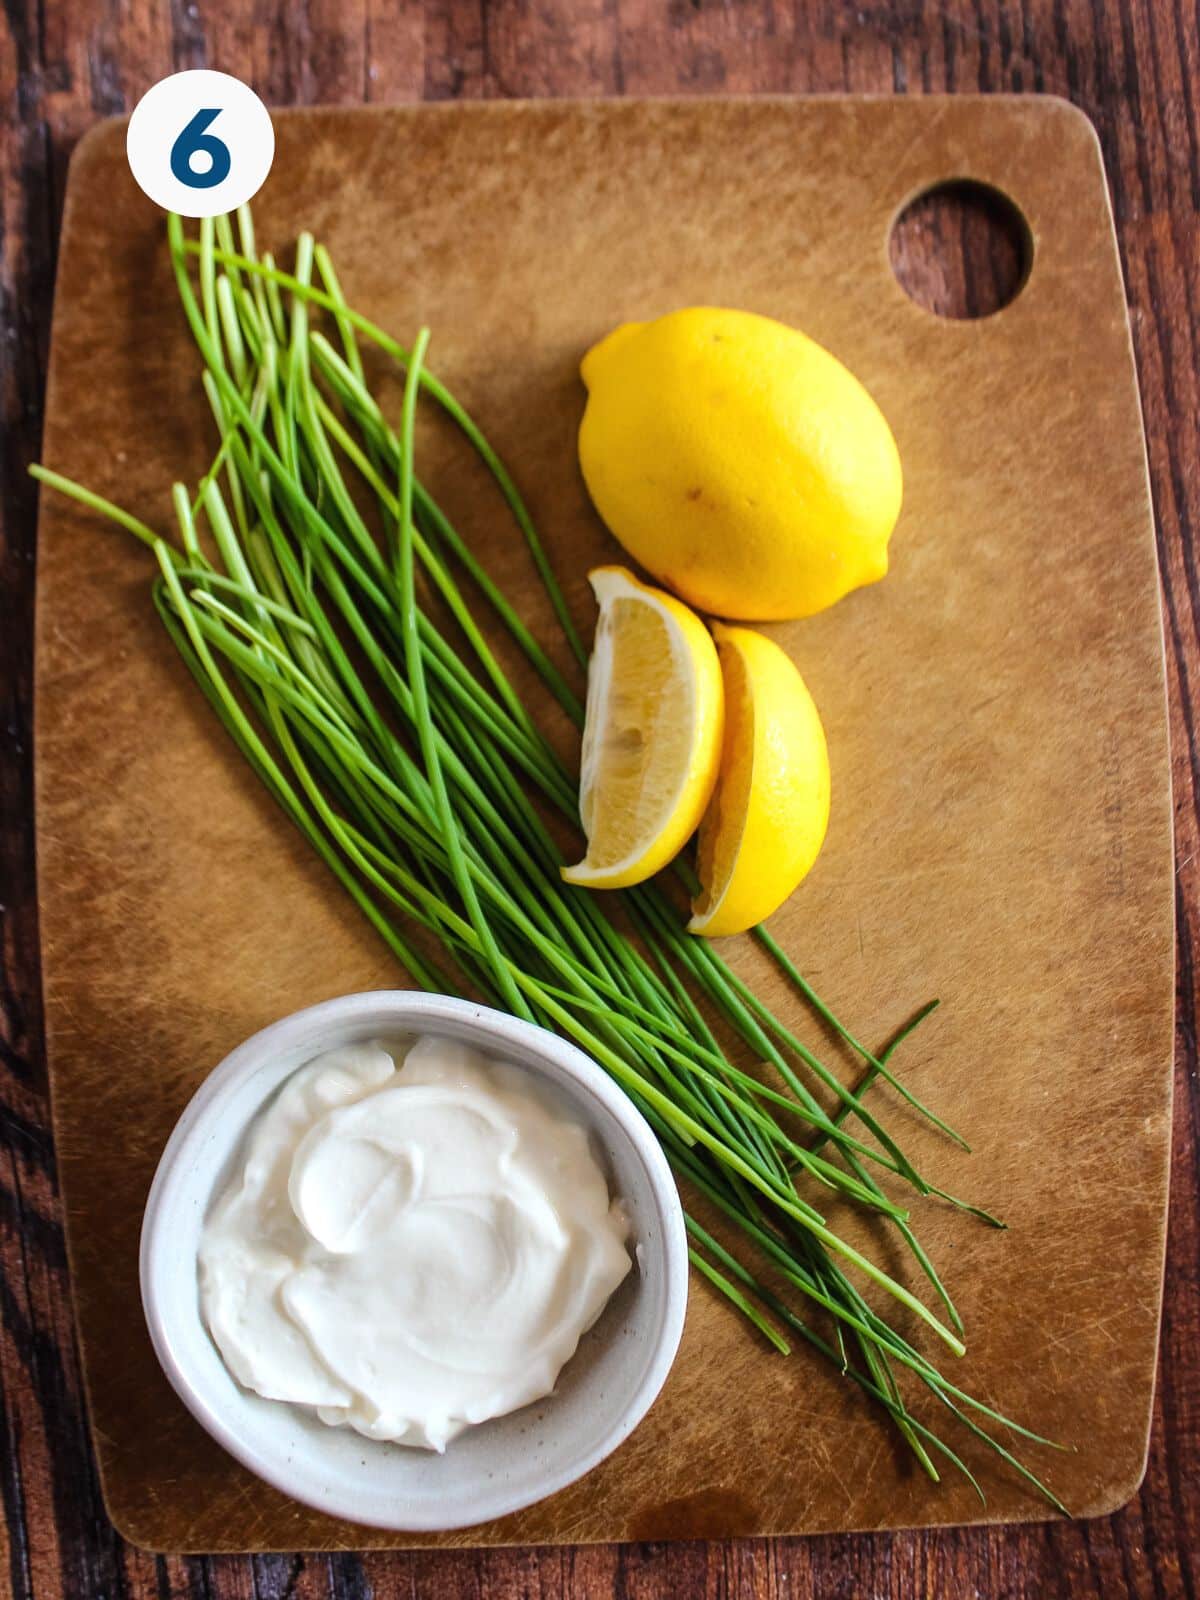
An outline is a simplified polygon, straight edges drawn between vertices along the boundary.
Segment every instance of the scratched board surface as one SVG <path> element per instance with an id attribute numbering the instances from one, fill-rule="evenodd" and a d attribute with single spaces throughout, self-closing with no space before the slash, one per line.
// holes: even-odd
<path id="1" fill-rule="evenodd" d="M 429 323 L 433 363 L 480 419 L 526 491 L 578 618 L 591 627 L 586 568 L 617 553 L 587 505 L 574 462 L 579 354 L 615 322 L 702 301 L 740 305 L 802 325 L 861 374 L 894 424 L 907 476 L 890 577 L 819 617 L 773 630 L 800 665 L 826 720 L 835 781 L 831 834 L 817 869 L 774 923 L 779 938 L 838 1011 L 879 1042 L 932 993 L 944 1003 L 906 1052 L 906 1075 L 975 1145 L 968 1156 L 891 1104 L 887 1111 L 924 1169 L 1005 1216 L 1004 1234 L 922 1201 L 915 1220 L 965 1315 L 964 1384 L 1075 1448 L 1036 1460 L 1074 1511 L 1095 1514 L 1129 1497 L 1144 1464 L 1158 1318 L 1170 1109 L 1173 880 L 1160 625 L 1140 415 L 1100 155 L 1085 119 L 1058 101 L 842 99 L 306 111 L 279 115 L 277 164 L 255 208 L 261 238 L 282 253 L 305 225 L 330 244 L 351 301 L 402 337 Z M 396 967 L 236 760 L 157 629 L 145 551 L 50 498 L 41 517 L 38 671 L 39 868 L 55 1121 L 93 1426 L 110 1512 L 132 1540 L 161 1549 L 287 1549 L 417 1542 L 328 1520 L 267 1489 L 230 1461 L 184 1412 L 156 1368 L 137 1305 L 136 1250 L 141 1208 L 164 1138 L 197 1083 L 231 1046 L 269 1019 L 331 994 L 398 982 Z M 986 1511 L 957 1478 L 931 1489 L 852 1387 L 808 1355 L 774 1356 L 703 1286 L 695 1286 L 680 1358 L 659 1402 L 631 1440 L 583 1482 L 531 1510 L 440 1542 L 521 1543 L 807 1531 L 1043 1516 L 1041 1503 L 981 1452 L 964 1447 L 989 1494 Z M 165 521 L 171 480 L 200 473 L 213 446 L 153 207 L 131 185 L 116 124 L 88 137 L 72 165 L 56 309 L 44 459 L 153 521 Z M 1035 242 L 1031 277 L 1011 307 L 978 323 L 938 321 L 907 300 L 887 268 L 887 229 L 903 202 L 931 182 L 964 175 L 994 182 L 1019 205 Z M 542 637 L 554 631 L 517 534 L 455 437 L 426 422 L 418 446 L 431 484 Z M 730 958 L 823 1049 L 828 1043 L 748 946 L 730 943 Z"/>

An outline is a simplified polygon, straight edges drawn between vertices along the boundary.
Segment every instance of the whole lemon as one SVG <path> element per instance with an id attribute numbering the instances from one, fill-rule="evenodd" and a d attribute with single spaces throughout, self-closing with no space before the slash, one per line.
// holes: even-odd
<path id="1" fill-rule="evenodd" d="M 833 355 L 798 330 L 748 312 L 699 307 L 620 327 L 587 352 L 580 371 L 589 395 L 578 439 L 582 472 L 595 506 L 619 542 L 645 569 L 695 607 L 735 620 L 777 620 L 813 614 L 887 572 L 887 546 L 900 509 L 902 481 L 898 451 L 887 422 L 866 389 Z"/>

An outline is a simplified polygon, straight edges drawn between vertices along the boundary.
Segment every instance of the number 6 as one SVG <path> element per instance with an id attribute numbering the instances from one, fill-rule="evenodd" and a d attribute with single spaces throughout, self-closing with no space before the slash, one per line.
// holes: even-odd
<path id="1" fill-rule="evenodd" d="M 175 178 L 189 188 L 198 189 L 213 188 L 225 180 L 231 170 L 231 158 L 227 146 L 216 136 L 205 131 L 220 113 L 220 108 L 199 110 L 189 121 L 176 138 L 170 153 L 170 167 Z M 211 166 L 206 172 L 198 173 L 191 166 L 192 156 L 199 151 L 206 152 L 211 158 Z"/>

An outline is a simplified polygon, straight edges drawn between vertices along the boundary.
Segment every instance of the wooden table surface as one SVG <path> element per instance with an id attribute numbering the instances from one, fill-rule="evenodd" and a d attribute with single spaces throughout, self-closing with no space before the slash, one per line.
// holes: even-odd
<path id="1" fill-rule="evenodd" d="M 824 1597 L 1194 1597 L 1200 1587 L 1200 1170 L 1194 951 L 1200 932 L 1199 574 L 1195 532 L 1200 512 L 1200 154 L 1200 16 L 1178 0 L 994 0 L 841 4 L 841 0 L 668 0 L 409 0 L 7 0 L 0 28 L 0 398 L 4 441 L 0 465 L 0 1327 L 0 1594 L 135 1597 L 495 1597 Z M 158 1558 L 128 1547 L 107 1524 L 93 1464 L 74 1338 L 47 1100 L 41 1010 L 30 761 L 32 612 L 35 575 L 35 495 L 24 469 L 38 454 L 56 245 L 67 159 L 76 140 L 97 117 L 127 110 L 150 84 L 173 70 L 209 65 L 248 79 L 270 104 L 561 95 L 783 92 L 1048 92 L 1070 97 L 1095 120 L 1107 161 L 1141 379 L 1164 589 L 1177 836 L 1178 1002 L 1174 1167 L 1161 1364 L 1148 1473 L 1139 1497 L 1116 1516 L 1088 1523 L 804 1540 L 385 1555 Z M 899 244 L 906 275 L 947 311 L 985 308 L 1011 263 L 978 224 L 932 212 L 907 229 Z"/>

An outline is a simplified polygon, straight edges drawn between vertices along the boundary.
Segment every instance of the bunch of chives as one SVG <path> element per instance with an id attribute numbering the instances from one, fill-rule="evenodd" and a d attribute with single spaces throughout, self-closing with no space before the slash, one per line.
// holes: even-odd
<path id="1" fill-rule="evenodd" d="M 692 1264 L 783 1354 L 791 1333 L 819 1350 L 890 1415 L 923 1469 L 937 1481 L 939 1456 L 980 1486 L 958 1453 L 908 1408 L 899 1380 L 920 1385 L 1057 1507 L 1059 1503 L 993 1429 L 1048 1443 L 955 1386 L 867 1297 L 890 1299 L 962 1355 L 962 1325 L 951 1299 L 884 1178 L 962 1207 L 920 1174 L 862 1097 L 879 1076 L 953 1139 L 957 1137 L 892 1074 L 889 1056 L 932 1005 L 874 1056 L 824 1006 L 764 927 L 755 934 L 800 996 L 867 1064 L 858 1092 L 850 1091 L 705 941 L 687 936 L 672 898 L 657 884 L 602 898 L 560 880 L 562 856 L 539 805 L 577 827 L 575 782 L 491 650 L 473 605 L 502 624 L 570 719 L 583 720 L 577 695 L 415 474 L 413 439 L 417 401 L 425 395 L 453 420 L 486 465 L 522 533 L 571 651 L 581 667 L 587 658 L 533 523 L 510 476 L 471 418 L 425 366 L 426 332 L 408 350 L 347 305 L 328 253 L 301 234 L 291 274 L 257 251 L 250 213 L 241 209 L 236 240 L 228 217 L 202 222 L 195 242 L 170 218 L 169 246 L 183 308 L 204 363 L 203 384 L 221 443 L 195 494 L 175 484 L 176 539 L 167 540 L 129 513 L 42 466 L 34 475 L 120 524 L 153 549 L 159 568 L 154 604 L 181 657 L 243 755 L 419 986 L 476 996 L 572 1039 L 608 1071 L 651 1123 L 683 1184 L 751 1248 L 752 1266 L 688 1214 Z M 926 1279 L 936 1310 L 828 1226 L 821 1195 L 851 1201 L 892 1227 Z M 406 378 L 398 424 L 386 418 L 365 381 L 360 339 L 395 360 Z M 713 1032 L 718 1022 L 775 1081 L 747 1071 Z M 327 313 L 328 334 L 312 326 L 312 313 Z M 817 1307 L 824 1334 L 801 1312 Z"/>

